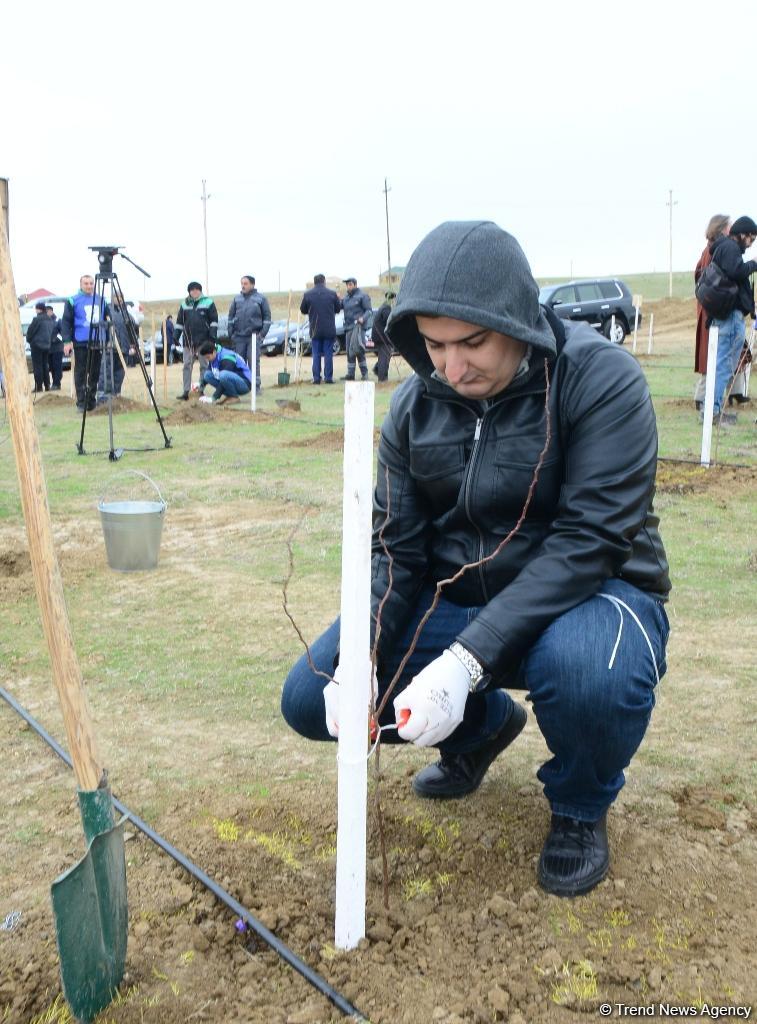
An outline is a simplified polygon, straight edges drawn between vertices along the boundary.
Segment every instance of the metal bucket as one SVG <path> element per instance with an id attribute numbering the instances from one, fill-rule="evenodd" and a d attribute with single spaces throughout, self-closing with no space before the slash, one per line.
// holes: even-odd
<path id="1" fill-rule="evenodd" d="M 103 498 L 98 505 L 103 531 L 108 564 L 111 569 L 123 572 L 151 570 L 157 567 L 166 504 L 152 480 L 144 474 L 133 471 L 148 480 L 158 493 L 159 500 L 127 500 L 107 501 Z"/>

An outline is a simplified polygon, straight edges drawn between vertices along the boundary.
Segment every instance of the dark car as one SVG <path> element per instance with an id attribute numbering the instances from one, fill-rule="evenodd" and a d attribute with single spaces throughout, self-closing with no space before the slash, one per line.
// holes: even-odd
<path id="1" fill-rule="evenodd" d="M 623 344 L 626 337 L 634 327 L 636 313 L 631 293 L 625 283 L 615 278 L 598 278 L 573 281 L 564 284 L 548 285 L 541 288 L 539 294 L 540 303 L 551 308 L 561 318 L 576 321 L 584 321 L 603 333 L 614 344 Z M 611 337 L 612 316 L 615 320 L 614 332 Z M 641 323 L 640 311 L 637 324 Z"/>
<path id="2" fill-rule="evenodd" d="M 288 329 L 286 319 L 272 321 L 266 336 L 261 343 L 261 353 L 267 356 L 273 356 L 283 354 L 284 348 L 285 338 L 294 339 L 297 333 L 297 326 L 296 321 L 289 321 Z"/>
<path id="3" fill-rule="evenodd" d="M 150 363 L 152 355 L 152 347 L 155 346 L 155 358 L 157 363 L 163 363 L 163 336 L 161 327 L 155 333 L 152 338 L 147 338 L 144 343 L 143 350 L 143 356 L 145 363 Z M 227 344 L 229 340 L 228 329 L 228 314 L 219 314 L 216 340 L 221 344 Z M 173 362 L 181 362 L 183 358 L 183 331 L 175 345 L 173 353 Z"/>
<path id="4" fill-rule="evenodd" d="M 334 356 L 346 350 L 344 319 L 344 314 L 341 312 L 336 315 L 336 337 L 332 347 Z M 306 322 L 301 330 L 301 350 L 303 355 L 310 354 L 312 347 L 309 332 L 309 324 Z M 365 318 L 366 340 L 366 348 L 372 348 L 371 331 L 375 311 L 372 309 L 367 312 Z M 290 338 L 288 350 L 290 354 L 295 354 L 296 346 L 296 336 Z"/>

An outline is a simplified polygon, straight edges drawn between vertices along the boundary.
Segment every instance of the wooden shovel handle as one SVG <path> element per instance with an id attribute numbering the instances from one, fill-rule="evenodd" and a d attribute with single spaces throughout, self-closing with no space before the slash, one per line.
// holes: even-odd
<path id="1" fill-rule="evenodd" d="M 73 643 L 60 572 L 53 544 L 52 528 L 38 436 L 33 410 L 19 315 L 9 254 L 4 213 L 0 212 L 0 364 L 5 374 L 6 404 L 15 454 L 23 509 L 36 591 L 55 684 L 62 708 L 65 727 L 77 782 L 82 790 L 98 789 L 102 774 L 81 673 Z"/>

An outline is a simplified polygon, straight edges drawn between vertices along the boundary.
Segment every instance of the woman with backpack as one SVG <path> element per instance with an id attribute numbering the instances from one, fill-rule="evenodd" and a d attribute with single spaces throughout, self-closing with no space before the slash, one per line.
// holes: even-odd
<path id="1" fill-rule="evenodd" d="M 723 400 L 729 380 L 735 373 L 745 340 L 745 315 L 755 316 L 754 296 L 751 275 L 757 271 L 757 261 L 743 259 L 743 255 L 757 237 L 757 225 L 751 217 L 741 216 L 733 223 L 729 235 L 719 234 L 710 245 L 710 264 L 701 272 L 697 286 L 697 296 L 707 314 L 706 326 L 718 327 L 718 341 L 715 384 L 714 416 L 725 422 L 735 423 L 735 415 L 722 414 Z"/>
<path id="2" fill-rule="evenodd" d="M 707 364 L 709 330 L 707 324 L 708 315 L 698 300 L 696 304 L 697 316 L 695 342 L 695 352 L 694 369 L 700 376 L 695 387 L 694 397 L 696 410 L 701 411 L 704 406 Z M 710 245 L 720 236 L 728 234 L 732 222 L 728 215 L 717 214 L 710 218 L 705 234 L 706 244 L 694 269 L 694 283 L 696 287 L 705 268 L 711 261 Z"/>

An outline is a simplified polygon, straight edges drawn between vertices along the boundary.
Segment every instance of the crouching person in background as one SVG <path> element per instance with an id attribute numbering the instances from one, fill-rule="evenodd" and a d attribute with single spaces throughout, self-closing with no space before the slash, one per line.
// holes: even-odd
<path id="1" fill-rule="evenodd" d="M 212 341 L 206 341 L 199 347 L 199 354 L 208 360 L 208 366 L 202 379 L 202 384 L 208 384 L 216 388 L 212 396 L 202 396 L 200 400 L 204 399 L 208 402 L 229 404 L 240 401 L 241 396 L 250 392 L 252 379 L 251 370 L 246 361 L 235 352 Z"/>

